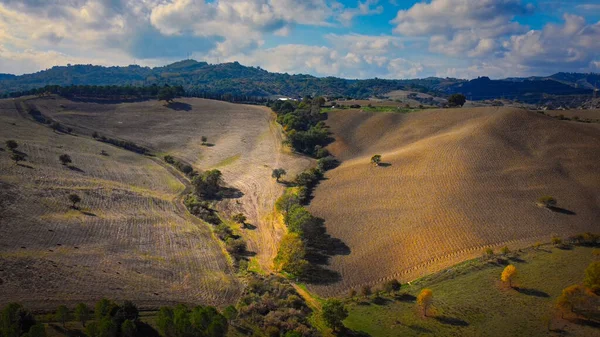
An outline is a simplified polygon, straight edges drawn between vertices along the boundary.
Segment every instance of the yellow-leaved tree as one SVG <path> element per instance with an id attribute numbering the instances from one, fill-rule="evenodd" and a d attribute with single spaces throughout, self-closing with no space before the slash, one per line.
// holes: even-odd
<path id="1" fill-rule="evenodd" d="M 512 281 L 515 276 L 516 276 L 517 272 L 517 270 L 515 266 L 511 264 L 511 265 L 506 266 L 501 275 L 501 278 L 502 282 L 508 282 L 510 287 L 512 288 Z"/>
<path id="2" fill-rule="evenodd" d="M 580 308 L 584 306 L 589 298 L 593 297 L 593 294 L 589 290 L 582 286 L 575 284 L 563 289 L 562 294 L 558 298 L 557 302 L 557 306 L 563 313 L 566 311 L 573 313 L 577 311 Z"/>
<path id="3" fill-rule="evenodd" d="M 433 300 L 433 294 L 431 289 L 422 289 L 417 298 L 417 303 L 423 310 L 424 316 L 427 317 L 427 310 L 428 308 L 431 304 Z"/>

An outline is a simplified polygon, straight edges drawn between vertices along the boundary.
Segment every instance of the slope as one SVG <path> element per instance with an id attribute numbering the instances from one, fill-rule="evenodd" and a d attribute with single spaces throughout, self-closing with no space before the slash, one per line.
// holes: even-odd
<path id="1" fill-rule="evenodd" d="M 326 174 L 328 179 L 317 188 L 310 210 L 316 215 L 325 218 L 328 232 L 344 241 L 351 248 L 351 254 L 332 258 L 331 267 L 342 275 L 342 281 L 330 286 L 314 286 L 314 290 L 323 295 L 331 295 L 364 285 L 374 285 L 394 277 L 406 281 L 442 269 L 462 260 L 480 255 L 486 247 L 496 248 L 507 245 L 512 249 L 549 239 L 552 234 L 564 236 L 597 229 L 600 212 L 600 176 L 596 168 L 600 162 L 600 131 L 597 125 L 561 121 L 529 111 L 504 108 L 479 108 L 475 109 L 429 110 L 411 114 L 386 114 L 334 111 L 328 121 L 337 140 L 330 147 L 332 152 L 343 161 L 342 165 Z M 536 207 L 535 200 L 544 195 L 551 195 L 558 199 L 560 209 L 553 211 Z M 370 156 L 382 153 L 384 164 L 378 168 L 370 164 Z"/>
<path id="2" fill-rule="evenodd" d="M 239 211 L 248 217 L 248 222 L 257 228 L 244 231 L 243 235 L 249 240 L 249 250 L 257 254 L 256 258 L 263 269 L 269 270 L 280 238 L 283 234 L 283 229 L 273 214 L 275 200 L 283 193 L 284 186 L 275 182 L 270 175 L 274 168 L 285 168 L 291 177 L 310 165 L 312 160 L 291 154 L 282 145 L 282 130 L 275 121 L 274 114 L 265 107 L 243 105 L 203 99 L 180 99 L 168 106 L 156 101 L 116 104 L 81 103 L 51 97 L 29 100 L 28 104 L 33 104 L 43 112 L 63 124 L 73 127 L 76 131 L 90 135 L 94 130 L 103 135 L 125 139 L 161 152 L 170 154 L 189 163 L 197 169 L 203 170 L 216 168 L 222 171 L 226 183 L 241 191 L 242 195 L 239 199 L 226 199 L 218 205 L 224 219 Z M 203 145 L 202 136 L 208 137 L 207 145 Z"/>
<path id="3" fill-rule="evenodd" d="M 55 308 L 59 304 L 73 304 L 80 301 L 91 302 L 103 297 L 134 300 L 144 307 L 176 302 L 196 302 L 220 305 L 235 301 L 241 290 L 220 244 L 214 238 L 209 227 L 187 213 L 178 203 L 185 186 L 168 171 L 148 158 L 80 136 L 62 134 L 20 116 L 13 100 L 0 100 L 0 121 L 2 149 L 0 156 L 0 304 L 17 301 L 35 309 Z M 10 151 L 3 146 L 7 139 L 14 139 L 20 146 L 16 149 L 26 155 L 26 161 L 16 165 L 10 158 Z M 82 199 L 79 210 L 72 208 L 67 197 L 70 193 L 77 193 Z M 62 166 L 58 158 L 62 154 L 69 154 L 74 162 L 69 166 Z"/>

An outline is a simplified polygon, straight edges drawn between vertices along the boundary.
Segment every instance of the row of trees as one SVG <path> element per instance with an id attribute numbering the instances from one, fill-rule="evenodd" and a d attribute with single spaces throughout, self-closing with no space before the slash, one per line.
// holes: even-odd
<path id="1" fill-rule="evenodd" d="M 40 88 L 30 90 L 10 93 L 8 97 L 18 97 L 32 95 L 40 96 L 53 94 L 72 99 L 92 99 L 115 100 L 147 99 L 152 98 L 164 99 L 165 97 L 169 97 L 173 98 L 185 95 L 185 91 L 182 86 L 160 86 L 156 85 L 146 86 L 121 86 L 73 85 L 68 86 L 52 85 L 48 85 Z"/>

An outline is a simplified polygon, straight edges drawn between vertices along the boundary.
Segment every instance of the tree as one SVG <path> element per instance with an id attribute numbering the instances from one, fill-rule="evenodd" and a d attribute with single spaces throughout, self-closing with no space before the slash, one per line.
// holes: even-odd
<path id="1" fill-rule="evenodd" d="M 63 328 L 65 327 L 65 323 L 68 319 L 69 315 L 69 311 L 67 307 L 64 305 L 60 305 L 57 309 L 55 314 L 55 318 L 56 320 L 61 322 L 63 326 Z"/>
<path id="2" fill-rule="evenodd" d="M 515 276 L 516 276 L 517 272 L 517 270 L 515 266 L 511 264 L 505 267 L 501 275 L 501 278 L 502 282 L 508 282 L 510 287 L 512 288 L 512 281 Z"/>
<path id="3" fill-rule="evenodd" d="M 585 303 L 588 296 L 585 289 L 580 285 L 572 285 L 562 290 L 561 294 L 557 300 L 557 307 L 564 311 L 575 312 L 579 306 Z"/>
<path id="4" fill-rule="evenodd" d="M 448 98 L 448 102 L 449 106 L 454 107 L 460 106 L 461 108 L 466 102 L 466 98 L 464 95 L 460 94 L 453 94 Z"/>
<path id="5" fill-rule="evenodd" d="M 52 122 L 51 124 L 51 128 L 55 131 L 59 131 L 61 129 L 61 125 L 57 122 Z"/>
<path id="6" fill-rule="evenodd" d="M 82 200 L 81 199 L 77 194 L 69 194 L 68 198 L 71 203 L 73 204 L 72 208 L 76 209 L 77 208 L 76 205 L 78 203 Z"/>
<path id="7" fill-rule="evenodd" d="M 21 153 L 15 152 L 14 151 L 11 155 L 11 159 L 16 163 L 14 164 L 18 164 L 19 161 L 25 161 L 25 155 Z"/>
<path id="8" fill-rule="evenodd" d="M 31 327 L 28 333 L 22 336 L 31 337 L 45 337 L 47 336 L 46 331 L 44 324 L 40 323 L 37 323 Z"/>
<path id="9" fill-rule="evenodd" d="M 286 175 L 286 171 L 282 168 L 277 168 L 272 171 L 272 178 L 275 178 L 278 183 L 279 181 L 279 180 L 282 176 Z"/>
<path id="10" fill-rule="evenodd" d="M 511 250 L 507 247 L 509 246 L 505 246 L 501 248 L 500 251 L 503 255 L 507 255 L 510 251 Z"/>
<path id="11" fill-rule="evenodd" d="M 170 87 L 162 87 L 158 93 L 157 98 L 160 101 L 165 101 L 168 103 L 172 101 L 175 97 L 176 94 L 174 90 Z"/>
<path id="12" fill-rule="evenodd" d="M 401 284 L 398 280 L 394 279 L 393 279 L 389 281 L 383 284 L 383 290 L 388 293 L 391 293 L 395 291 L 399 291 L 401 288 Z"/>
<path id="13" fill-rule="evenodd" d="M 59 156 L 59 160 L 61 161 L 62 165 L 66 165 L 72 163 L 72 161 L 71 157 L 67 154 L 63 154 Z"/>
<path id="14" fill-rule="evenodd" d="M 591 263 L 586 269 L 585 272 L 584 285 L 594 293 L 599 294 L 600 292 L 600 261 L 596 261 Z"/>
<path id="15" fill-rule="evenodd" d="M 367 297 L 371 295 L 372 294 L 372 290 L 370 286 L 368 285 L 364 285 L 366 286 L 361 287 L 361 294 L 363 297 Z"/>
<path id="16" fill-rule="evenodd" d="M 18 337 L 29 331 L 36 323 L 33 315 L 21 305 L 17 303 L 8 303 L 0 313 L 0 336 L 7 337 Z"/>
<path id="17" fill-rule="evenodd" d="M 302 275 L 308 263 L 305 259 L 305 247 L 304 243 L 298 234 L 294 233 L 290 233 L 285 235 L 281 240 L 278 252 L 274 260 L 275 266 L 277 270 L 284 271 L 293 275 L 298 276 Z"/>
<path id="18" fill-rule="evenodd" d="M 326 324 L 335 331 L 337 331 L 344 327 L 343 322 L 348 316 L 348 311 L 345 307 L 342 302 L 336 299 L 328 299 L 324 304 L 322 310 L 322 316 Z"/>
<path id="19" fill-rule="evenodd" d="M 371 158 L 371 163 L 375 164 L 375 166 L 379 166 L 379 165 L 381 162 L 381 155 L 377 155 L 379 154 L 375 155 Z"/>
<path id="20" fill-rule="evenodd" d="M 121 336 L 126 337 L 133 337 L 135 336 L 137 331 L 137 327 L 135 323 L 131 320 L 127 319 L 122 323 L 121 328 Z"/>
<path id="21" fill-rule="evenodd" d="M 247 219 L 245 215 L 241 213 L 237 213 L 239 214 L 235 214 L 232 218 L 233 221 L 240 224 L 245 225 L 245 223 Z"/>
<path id="22" fill-rule="evenodd" d="M 6 143 L 7 148 L 12 151 L 14 152 L 18 147 L 18 143 L 14 140 L 7 140 Z"/>
<path id="23" fill-rule="evenodd" d="M 201 137 L 202 145 L 206 145 L 206 143 L 208 139 L 206 136 L 203 136 Z"/>
<path id="24" fill-rule="evenodd" d="M 175 328 L 173 320 L 174 318 L 174 310 L 170 307 L 161 307 L 158 314 L 157 319 L 157 326 L 159 330 L 163 336 L 171 336 L 174 334 Z"/>
<path id="25" fill-rule="evenodd" d="M 236 308 L 234 306 L 230 305 L 223 310 L 223 314 L 227 319 L 230 322 L 237 318 L 238 312 Z"/>
<path id="26" fill-rule="evenodd" d="M 99 135 L 97 131 L 94 131 L 92 135 L 93 138 L 95 139 L 99 138 Z"/>
<path id="27" fill-rule="evenodd" d="M 423 310 L 424 316 L 427 317 L 427 310 L 428 308 L 431 304 L 433 300 L 433 295 L 432 290 L 425 288 L 427 289 L 422 289 L 418 296 L 417 297 L 417 303 Z"/>
<path id="28" fill-rule="evenodd" d="M 551 196 L 541 196 L 537 201 L 538 206 L 543 207 L 549 208 L 554 207 L 557 205 L 557 200 Z"/>
<path id="29" fill-rule="evenodd" d="M 80 303 L 75 307 L 74 316 L 75 314 L 75 319 L 81 322 L 83 327 L 85 327 L 87 319 L 88 321 L 90 317 L 90 311 L 86 304 L 82 303 Z"/>
<path id="30" fill-rule="evenodd" d="M 100 300 L 96 303 L 94 313 L 96 321 L 100 321 L 103 317 L 109 316 L 111 313 L 117 306 L 115 303 L 105 298 Z"/>
<path id="31" fill-rule="evenodd" d="M 553 236 L 551 239 L 551 243 L 554 245 L 558 245 L 562 244 L 562 239 L 558 236 Z"/>

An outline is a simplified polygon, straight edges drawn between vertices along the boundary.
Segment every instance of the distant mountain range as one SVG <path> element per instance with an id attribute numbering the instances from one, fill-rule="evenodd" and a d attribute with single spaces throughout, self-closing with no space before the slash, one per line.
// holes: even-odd
<path id="1" fill-rule="evenodd" d="M 592 95 L 597 82 L 600 86 L 600 74 L 559 73 L 546 77 L 510 78 L 503 80 L 491 80 L 486 77 L 471 80 L 431 77 L 422 79 L 400 80 L 369 79 L 357 80 L 328 77 L 321 78 L 309 75 L 294 75 L 269 72 L 258 67 L 249 67 L 236 63 L 210 64 L 193 60 L 185 60 L 164 66 L 152 68 L 133 65 L 125 67 L 108 67 L 89 65 L 56 66 L 36 73 L 17 76 L 8 74 L 0 74 L 0 95 L 38 88 L 48 85 L 130 85 L 134 86 L 163 85 L 182 85 L 190 95 L 200 95 L 206 93 L 221 95 L 227 94 L 260 97 L 272 97 L 277 96 L 300 97 L 306 95 L 325 95 L 337 97 L 367 98 L 376 96 L 380 97 L 393 90 L 408 90 L 426 93 L 436 96 L 446 96 L 453 93 L 462 93 L 472 100 L 480 100 L 500 98 L 518 99 L 527 102 L 536 103 L 554 96 Z"/>

